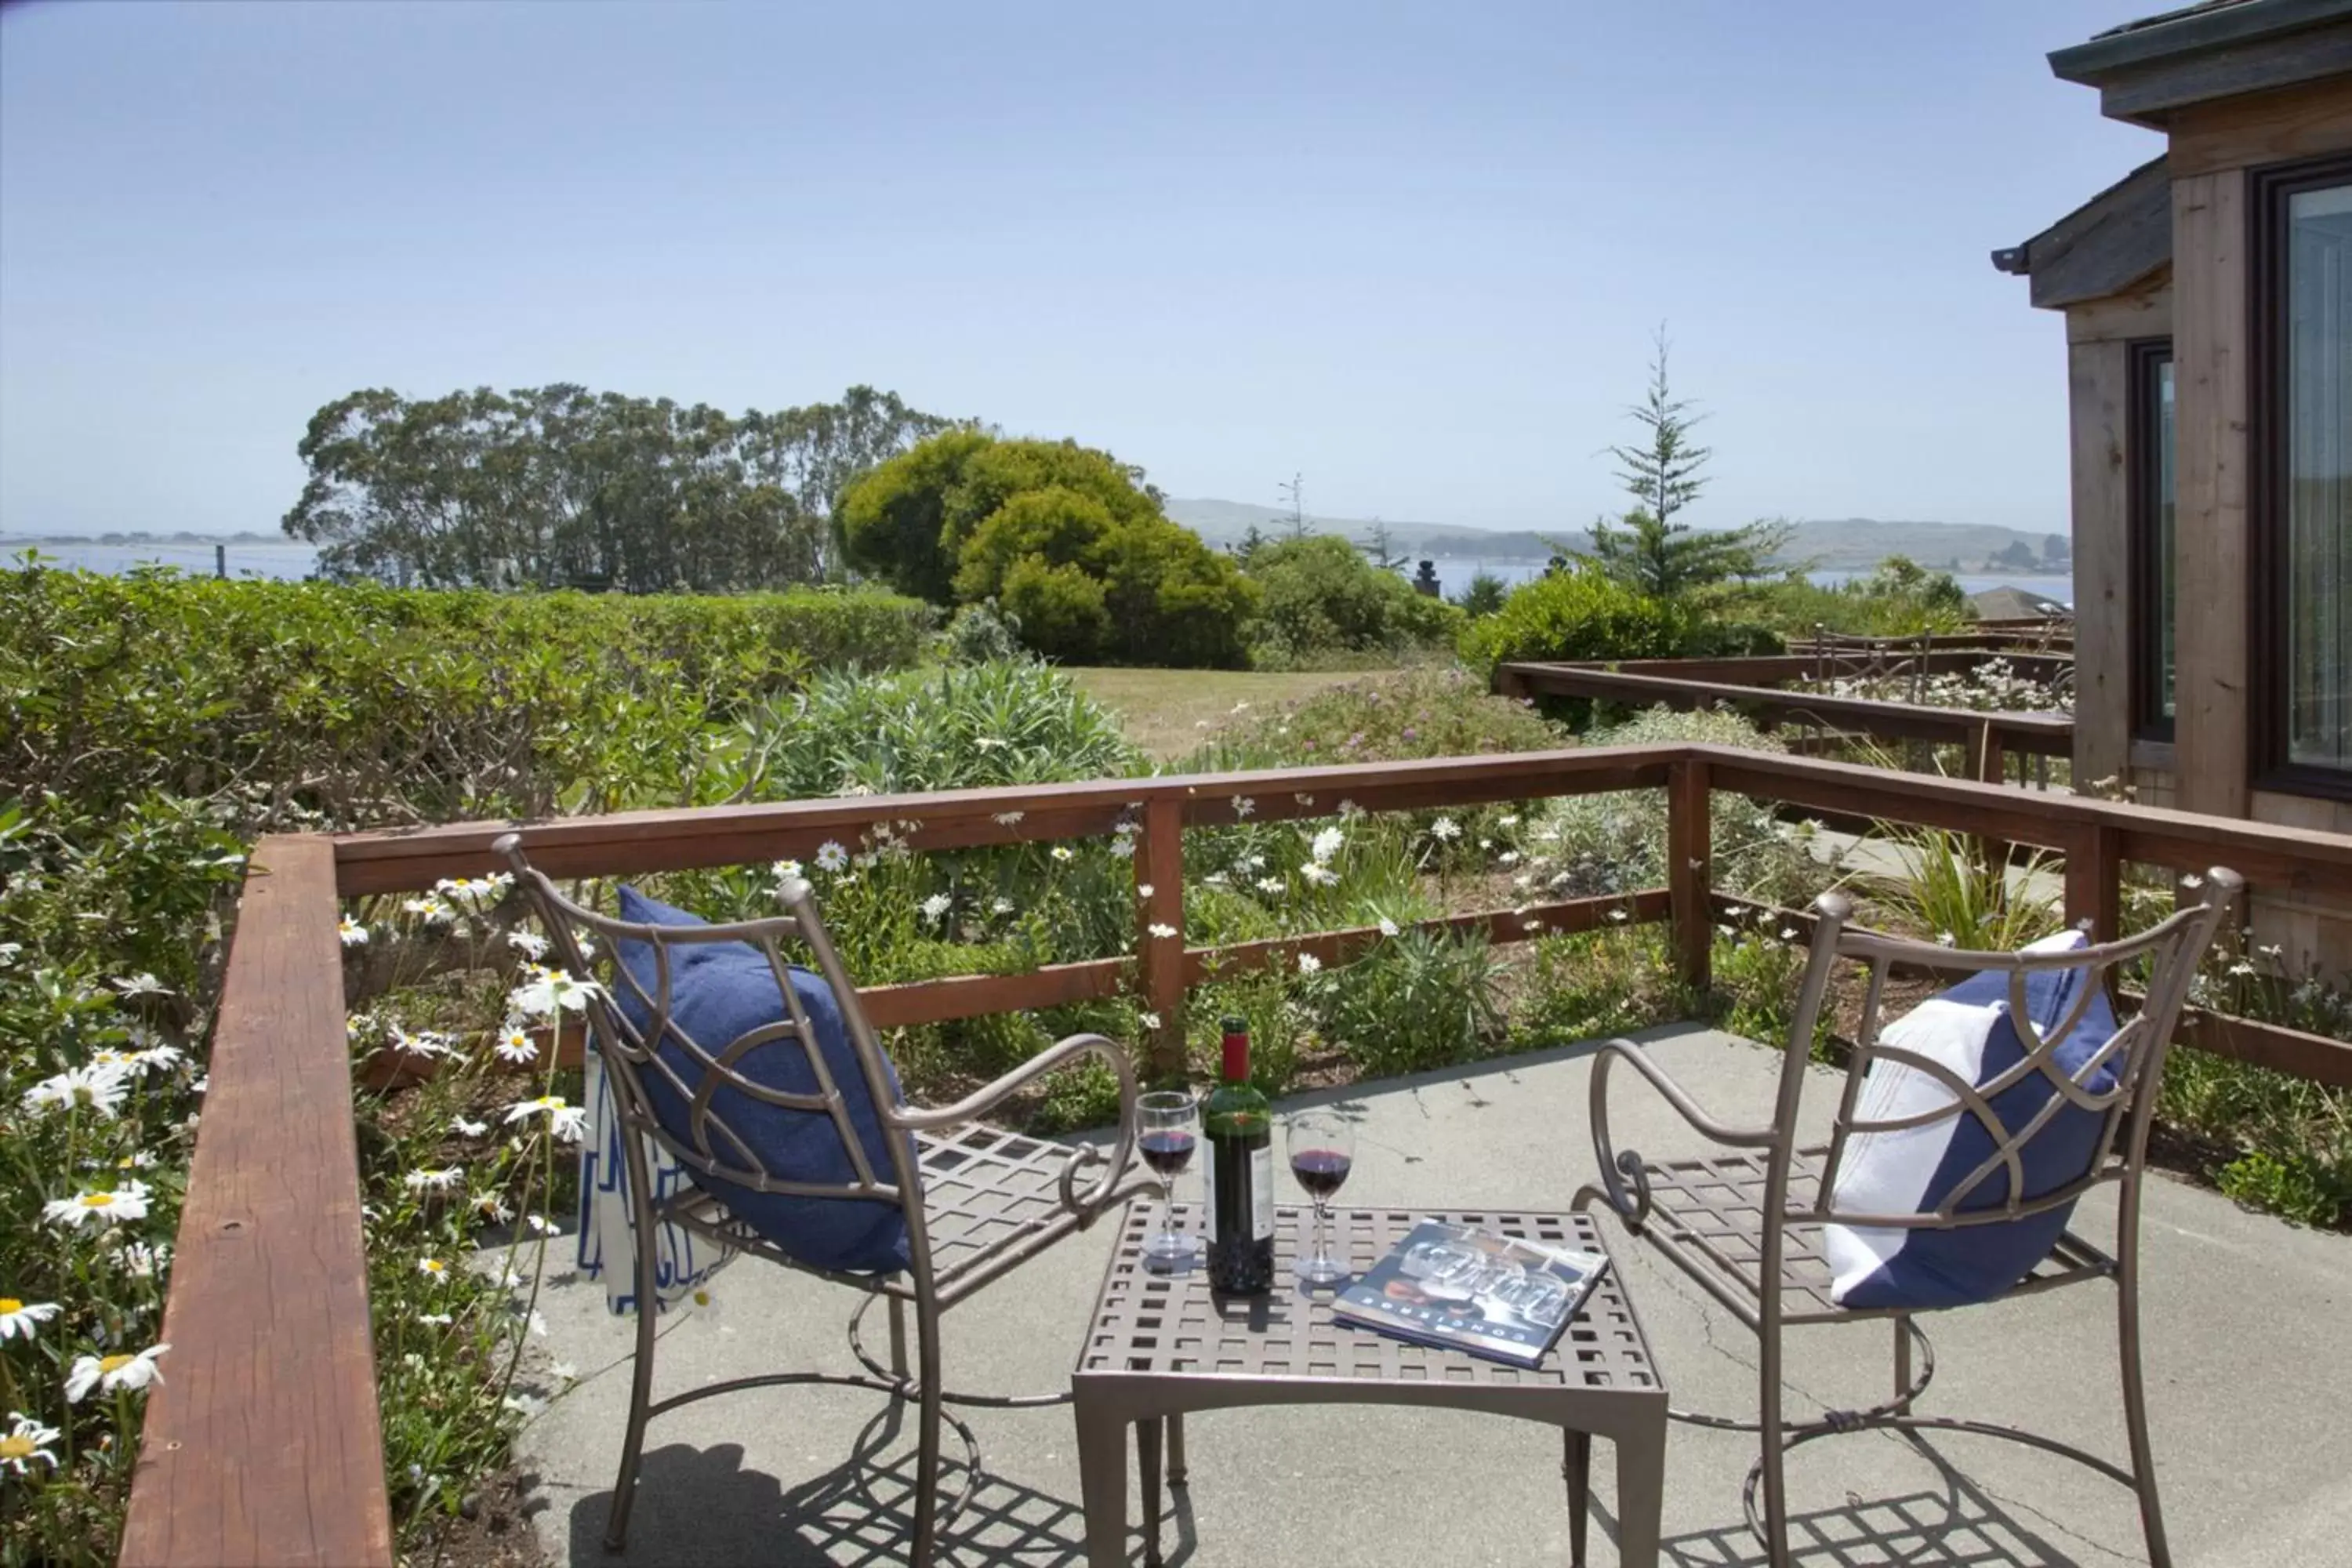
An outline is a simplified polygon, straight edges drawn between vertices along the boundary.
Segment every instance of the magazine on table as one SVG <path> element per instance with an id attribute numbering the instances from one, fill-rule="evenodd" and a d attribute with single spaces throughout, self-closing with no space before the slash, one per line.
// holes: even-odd
<path id="1" fill-rule="evenodd" d="M 1538 1364 L 1609 1267 L 1606 1254 L 1543 1245 L 1429 1220 L 1421 1224 L 1332 1301 L 1334 1318 L 1421 1343 L 1450 1347 L 1524 1367 Z"/>

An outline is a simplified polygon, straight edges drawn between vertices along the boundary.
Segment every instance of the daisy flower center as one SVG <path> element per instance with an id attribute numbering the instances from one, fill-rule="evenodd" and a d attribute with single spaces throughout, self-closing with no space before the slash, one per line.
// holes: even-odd
<path id="1" fill-rule="evenodd" d="M 78 1201 L 84 1208 L 98 1209 L 110 1206 L 115 1200 L 115 1194 L 110 1192 L 94 1192 L 80 1195 Z"/>
<path id="2" fill-rule="evenodd" d="M 35 1445 L 30 1436 L 9 1435 L 0 1436 L 0 1460 L 22 1460 L 31 1458 L 35 1452 Z"/>
<path id="3" fill-rule="evenodd" d="M 12 1315 L 22 1310 L 25 1303 L 20 1300 L 11 1297 L 0 1297 L 0 1316 Z"/>
<path id="4" fill-rule="evenodd" d="M 128 1354 L 117 1354 L 101 1359 L 99 1364 L 101 1374 L 111 1374 L 136 1360 L 135 1356 Z"/>

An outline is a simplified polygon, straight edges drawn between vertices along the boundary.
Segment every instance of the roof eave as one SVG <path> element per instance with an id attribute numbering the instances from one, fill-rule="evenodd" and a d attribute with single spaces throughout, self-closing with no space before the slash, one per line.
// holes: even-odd
<path id="1" fill-rule="evenodd" d="M 2171 112 L 2192 104 L 2289 86 L 2352 70 L 2352 0 L 2248 0 L 2244 4 L 2194 9 L 2121 28 L 2052 54 L 2048 60 L 2056 77 L 2101 89 L 2103 112 L 2113 118 L 2162 129 Z"/>

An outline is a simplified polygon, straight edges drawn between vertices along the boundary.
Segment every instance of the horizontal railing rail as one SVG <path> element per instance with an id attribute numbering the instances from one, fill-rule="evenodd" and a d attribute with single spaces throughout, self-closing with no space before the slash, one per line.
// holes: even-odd
<path id="1" fill-rule="evenodd" d="M 640 812 L 520 825 L 533 862 L 560 878 L 635 875 L 812 856 L 825 841 L 855 842 L 887 823 L 896 841 L 918 850 L 1053 841 L 1136 827 L 1137 944 L 1133 953 L 997 974 L 876 986 L 865 994 L 878 1023 L 901 1025 L 1030 1009 L 1126 992 L 1163 1020 L 1150 1047 L 1162 1068 L 1181 1060 L 1184 992 L 1206 976 L 1311 954 L 1338 963 L 1378 938 L 1371 929 L 1318 931 L 1215 948 L 1184 941 L 1182 837 L 1185 828 L 1486 804 L 1654 787 L 1666 792 L 1668 886 L 1634 893 L 1446 916 L 1431 922 L 1510 941 L 1612 921 L 1667 923 L 1679 977 L 1704 987 L 1722 897 L 1712 887 L 1712 796 L 1727 791 L 1796 810 L 1937 827 L 2063 854 L 2066 911 L 2105 937 L 2118 934 L 2123 866 L 2135 861 L 2189 873 L 2224 863 L 2263 890 L 2352 898 L 2352 837 L 1764 752 L 1682 743 Z M 121 1560 L 171 1568 L 225 1563 L 390 1564 L 394 1544 L 382 1469 L 337 921 L 341 899 L 428 889 L 439 879 L 498 869 L 492 840 L 518 825 L 502 822 L 261 841 L 252 856 L 213 1043 L 210 1089 L 181 1224 L 163 1331 L 181 1371 L 151 1393 Z M 2210 1016 L 2190 1042 L 2331 1083 L 2352 1083 L 2352 1046 Z"/>

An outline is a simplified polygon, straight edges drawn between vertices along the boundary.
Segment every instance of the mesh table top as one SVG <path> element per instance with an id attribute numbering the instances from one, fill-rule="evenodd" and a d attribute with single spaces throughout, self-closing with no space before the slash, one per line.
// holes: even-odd
<path id="1" fill-rule="evenodd" d="M 1311 1220 L 1311 1209 L 1279 1206 L 1276 1222 L 1276 1289 L 1266 1297 L 1220 1300 L 1212 1294 L 1204 1269 L 1170 1276 L 1146 1269 L 1141 1248 L 1162 1217 L 1159 1205 L 1139 1201 L 1129 1207 L 1076 1365 L 1076 1373 L 1358 1381 L 1542 1387 L 1664 1393 L 1617 1268 L 1611 1268 L 1544 1361 L 1527 1370 L 1447 1348 L 1422 1345 L 1334 1320 L 1328 1295 L 1302 1297 L 1293 1284 L 1293 1264 Z M 1603 1235 L 1591 1216 L 1494 1210 L 1454 1211 L 1336 1207 L 1330 1212 L 1335 1252 L 1353 1272 L 1366 1271 L 1420 1222 L 1435 1220 L 1559 1247 L 1606 1251 Z M 1193 1231 L 1202 1224 L 1198 1205 L 1178 1205 L 1179 1227 Z"/>

